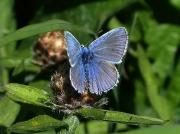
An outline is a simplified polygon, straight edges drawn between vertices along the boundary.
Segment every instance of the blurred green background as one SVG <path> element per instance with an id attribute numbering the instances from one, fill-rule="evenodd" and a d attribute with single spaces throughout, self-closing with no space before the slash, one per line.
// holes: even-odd
<path id="1" fill-rule="evenodd" d="M 88 44 L 97 37 L 111 29 L 123 26 L 127 28 L 129 35 L 129 46 L 127 54 L 123 64 L 117 66 L 121 75 L 120 82 L 116 88 L 108 92 L 105 96 L 109 98 L 109 102 L 105 109 L 120 111 L 140 115 L 149 116 L 169 121 L 165 124 L 160 126 L 136 126 L 125 124 L 121 124 L 99 121 L 83 120 L 77 128 L 75 133 L 80 134 L 88 133 L 91 134 L 107 133 L 130 134 L 148 134 L 152 133 L 165 134 L 176 134 L 180 133 L 180 51 L 180 0 L 91 0 L 33 0 L 29 1 L 21 0 L 0 0 L 0 44 L 9 40 L 13 41 L 0 48 L 0 133 L 4 134 L 7 133 L 7 128 L 18 122 L 25 121 L 41 114 L 53 114 L 52 112 L 40 107 L 27 104 L 20 104 L 13 101 L 7 97 L 3 88 L 7 83 L 17 83 L 31 85 L 38 88 L 42 88 L 51 93 L 49 87 L 50 79 L 53 71 L 45 71 L 32 63 L 33 51 L 33 47 L 39 35 L 34 36 L 18 41 L 22 36 L 26 36 L 24 33 L 35 35 L 33 32 L 39 33 L 37 31 L 30 31 L 17 35 L 5 38 L 5 36 L 23 27 L 33 24 L 47 21 L 53 19 L 58 19 L 67 21 L 84 29 L 84 31 L 93 31 L 96 36 L 91 35 L 87 32 L 83 33 L 76 30 L 72 32 L 82 44 Z M 54 134 L 54 131 L 43 132 L 43 134 Z M 58 116 L 55 112 L 53 116 Z"/>

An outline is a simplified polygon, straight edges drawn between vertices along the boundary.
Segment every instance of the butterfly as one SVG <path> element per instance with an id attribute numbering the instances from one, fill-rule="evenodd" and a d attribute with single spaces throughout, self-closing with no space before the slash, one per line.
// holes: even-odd
<path id="1" fill-rule="evenodd" d="M 78 42 L 78 41 L 70 32 L 66 31 L 64 32 L 66 45 L 67 47 L 67 53 L 69 58 L 70 66 L 71 64 L 70 73 L 70 77 L 71 83 L 75 90 L 76 90 L 80 93 L 87 91 L 94 94 L 100 95 L 104 92 L 106 92 L 113 88 L 113 87 L 117 85 L 119 77 L 119 73 L 115 66 L 115 64 L 117 64 L 121 63 L 123 58 L 126 53 L 128 45 L 128 34 L 125 28 L 123 27 L 118 27 L 120 28 L 115 28 L 104 34 L 95 40 L 87 47 L 85 47 Z"/>

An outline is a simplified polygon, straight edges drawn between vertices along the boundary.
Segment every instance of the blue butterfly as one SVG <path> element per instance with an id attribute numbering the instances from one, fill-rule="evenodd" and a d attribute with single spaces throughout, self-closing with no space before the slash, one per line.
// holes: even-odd
<path id="1" fill-rule="evenodd" d="M 116 28 L 106 33 L 95 40 L 87 47 L 81 46 L 77 39 L 69 32 L 67 31 L 64 32 L 69 60 L 71 66 L 70 71 L 70 78 L 72 86 L 80 93 L 82 93 L 86 91 L 88 91 L 92 93 L 100 95 L 101 94 L 108 91 L 118 84 L 119 73 L 116 68 L 114 64 L 118 64 L 122 62 L 122 58 L 123 58 L 127 50 L 128 38 L 128 34 L 125 28 L 123 27 L 119 27 L 121 28 Z"/>

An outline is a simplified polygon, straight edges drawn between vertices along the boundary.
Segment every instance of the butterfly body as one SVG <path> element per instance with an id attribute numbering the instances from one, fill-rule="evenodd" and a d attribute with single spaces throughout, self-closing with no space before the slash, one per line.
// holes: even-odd
<path id="1" fill-rule="evenodd" d="M 94 56 L 93 53 L 94 52 L 91 52 L 89 48 L 85 47 L 81 47 L 82 51 L 82 52 L 81 56 L 82 54 L 81 58 L 84 65 L 87 64 L 88 64 L 93 61 Z"/>
<path id="2" fill-rule="evenodd" d="M 101 94 L 108 91 L 118 84 L 119 73 L 116 68 L 114 64 L 118 64 L 122 62 L 122 59 L 126 52 L 127 48 L 127 31 L 123 28 L 117 28 L 108 32 L 100 37 L 94 41 L 87 47 L 81 46 L 80 44 L 72 34 L 66 31 L 65 34 L 67 48 L 67 52 L 69 57 L 69 61 L 71 66 L 70 73 L 70 77 L 72 85 L 79 93 L 83 93 L 87 90 L 93 93 L 97 94 Z"/>
<path id="3" fill-rule="evenodd" d="M 84 83 L 85 86 L 83 87 L 88 90 L 90 86 L 89 82 L 90 84 L 89 72 L 88 74 L 88 69 L 91 65 L 93 61 L 94 63 L 94 56 L 92 51 L 91 53 L 91 50 L 87 47 L 81 46 L 81 56 L 79 60 L 82 60 L 82 65 L 84 69 L 85 70 L 81 70 L 84 71 L 85 78 Z"/>

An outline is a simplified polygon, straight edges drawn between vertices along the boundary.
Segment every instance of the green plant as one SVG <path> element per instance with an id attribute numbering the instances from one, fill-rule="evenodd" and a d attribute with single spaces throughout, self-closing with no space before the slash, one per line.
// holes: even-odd
<path id="1" fill-rule="evenodd" d="M 66 133 L 107 133 L 107 128 L 109 133 L 130 133 L 134 134 L 139 133 L 176 133 L 180 132 L 178 122 L 179 122 L 180 86 L 179 87 L 180 77 L 179 47 L 180 41 L 180 30 L 178 16 L 179 18 L 179 5 L 178 0 L 161 1 L 156 3 L 156 1 L 132 0 L 103 0 L 83 1 L 79 0 L 75 2 L 69 0 L 65 1 L 49 0 L 28 3 L 35 4 L 31 11 L 24 9 L 26 18 L 25 22 L 17 17 L 24 14 L 19 13 L 18 4 L 21 8 L 25 4 L 23 1 L 7 0 L 1 0 L 0 3 L 0 63 L 0 133 L 39 133 L 43 134 Z M 121 83 L 106 95 L 109 99 L 109 103 L 104 109 L 93 107 L 81 106 L 62 114 L 64 106 L 55 103 L 56 96 L 53 91 L 49 86 L 51 82 L 50 78 L 63 64 L 56 64 L 54 68 L 43 68 L 33 63 L 34 59 L 33 48 L 40 35 L 46 32 L 67 30 L 73 32 L 83 44 L 87 44 L 100 34 L 96 33 L 102 29 L 110 29 L 121 26 L 125 26 L 128 30 L 129 34 L 129 43 L 128 54 L 124 63 L 117 67 L 121 75 Z M 163 125 L 161 126 L 149 127 L 152 125 Z M 157 9 L 158 3 L 162 6 Z M 138 127 L 133 127 L 132 125 L 138 125 Z M 168 15 L 169 12 L 174 15 Z M 144 126 L 150 126 L 145 129 Z M 14 11 L 17 15 L 15 18 Z M 18 6 L 14 9 L 14 5 Z M 24 28 L 21 24 L 24 23 Z M 32 17 L 27 16 L 32 15 Z"/>

